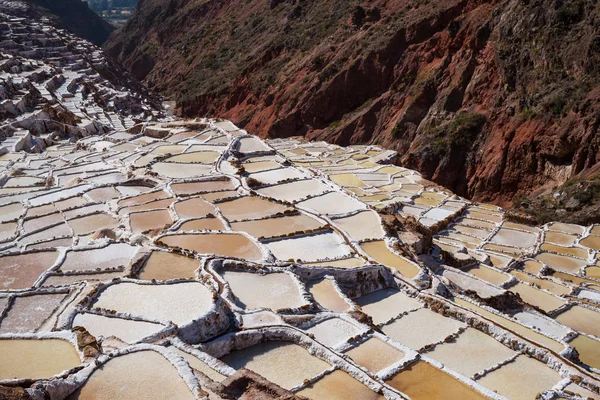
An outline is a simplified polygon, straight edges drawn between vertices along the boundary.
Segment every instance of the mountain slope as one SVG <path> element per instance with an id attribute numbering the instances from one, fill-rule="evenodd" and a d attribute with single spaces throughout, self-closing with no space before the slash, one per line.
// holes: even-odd
<path id="1" fill-rule="evenodd" d="M 180 113 L 186 116 L 213 115 L 225 117 L 263 136 L 278 137 L 297 135 L 343 144 L 372 143 L 399 150 L 402 164 L 417 169 L 432 180 L 472 199 L 509 203 L 517 195 L 562 184 L 600 162 L 600 2 L 589 0 L 488 0 L 372 1 L 226 0 L 141 0 L 133 18 L 107 42 L 105 49 L 124 63 L 137 77 L 177 102 Z"/>
<path id="2" fill-rule="evenodd" d="M 25 2 L 37 7 L 42 14 L 53 20 L 56 26 L 63 27 L 75 34 L 99 46 L 104 43 L 115 28 L 96 14 L 88 7 L 87 2 L 79 0 L 25 0 Z"/>

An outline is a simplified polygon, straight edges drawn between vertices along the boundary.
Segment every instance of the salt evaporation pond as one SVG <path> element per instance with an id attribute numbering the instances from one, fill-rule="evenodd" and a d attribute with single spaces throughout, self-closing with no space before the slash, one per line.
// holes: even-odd
<path id="1" fill-rule="evenodd" d="M 153 251 L 145 263 L 140 273 L 140 279 L 149 280 L 166 280 L 180 278 L 195 278 L 195 272 L 199 267 L 199 261 L 193 258 L 186 257 L 175 253 L 160 251 Z"/>
<path id="2" fill-rule="evenodd" d="M 25 254 L 13 255 L 0 257 L 0 287 L 5 290 L 8 289 L 19 289 L 31 287 L 42 273 L 48 269 L 54 264 L 58 257 L 58 252 L 51 251 L 45 252 L 36 252 Z"/>
<path id="3" fill-rule="evenodd" d="M 78 354 L 72 344 L 66 340 L 56 339 L 0 339 L 0 380 L 13 379 L 36 378 L 49 378 L 62 372 L 73 368 L 80 365 L 81 361 Z"/>
<path id="4" fill-rule="evenodd" d="M 218 256 L 240 258 L 252 261 L 261 261 L 263 257 L 262 251 L 255 243 L 245 236 L 240 234 L 193 233 L 195 234 L 179 234 L 164 236 L 160 238 L 160 242 L 170 247 L 191 250 L 201 254 L 214 254 Z"/>
<path id="5" fill-rule="evenodd" d="M 406 259 L 390 251 L 385 242 L 381 240 L 382 241 L 377 241 L 362 243 L 360 246 L 369 256 L 379 263 L 395 269 L 408 278 L 414 278 L 419 273 L 420 269 Z"/>
<path id="6" fill-rule="evenodd" d="M 524 355 L 520 355 L 514 360 L 505 365 L 500 368 L 488 373 L 478 380 L 481 385 L 493 390 L 506 397 L 512 399 L 535 399 L 538 393 L 551 389 L 561 378 L 559 374 L 545 365 L 535 360 Z"/>
<path id="7" fill-rule="evenodd" d="M 282 236 L 298 232 L 311 231 L 325 226 L 325 224 L 304 214 L 273 218 L 236 222 L 231 223 L 231 228 L 235 231 L 241 231 L 246 232 L 256 238 L 266 238 Z"/>
<path id="8" fill-rule="evenodd" d="M 469 377 L 506 360 L 515 355 L 516 353 L 495 340 L 489 336 L 473 328 L 468 328 L 465 332 L 461 333 L 456 339 L 450 342 L 439 344 L 430 352 L 425 355 L 440 362 L 451 369 Z"/>
<path id="9" fill-rule="evenodd" d="M 418 361 L 403 370 L 390 379 L 386 381 L 387 384 L 404 393 L 414 400 L 443 400 L 450 399 L 473 400 L 482 400 L 488 398 L 486 397 L 450 375 L 423 361 Z"/>
<path id="10" fill-rule="evenodd" d="M 332 280 L 330 279 L 323 279 L 320 281 L 311 283 L 306 287 L 315 299 L 323 308 L 340 313 L 347 311 L 350 305 L 344 300 L 342 298 L 336 289 Z"/>
<path id="11" fill-rule="evenodd" d="M 314 400 L 326 399 L 339 400 L 355 399 L 368 400 L 385 400 L 384 396 L 374 392 L 362 383 L 345 372 L 340 370 L 336 370 L 327 374 L 315 382 L 298 391 L 297 394 Z"/>
<path id="12" fill-rule="evenodd" d="M 409 347 L 415 350 L 419 350 L 426 345 L 440 341 L 449 335 L 455 333 L 461 328 L 466 327 L 463 323 L 453 319 L 444 317 L 427 309 L 421 308 L 389 324 L 382 327 L 382 331 L 388 336 L 396 341 Z"/>
<path id="13" fill-rule="evenodd" d="M 360 306 L 365 313 L 372 317 L 373 321 L 377 325 L 388 321 L 404 312 L 423 307 L 420 302 L 406 295 L 395 289 L 382 289 L 353 300 Z"/>
<path id="14" fill-rule="evenodd" d="M 402 360 L 405 356 L 404 352 L 394 347 L 375 337 L 371 337 L 357 346 L 347 351 L 346 354 L 352 358 L 356 363 L 365 367 L 371 372 L 375 374 L 384 369 Z"/>
<path id="15" fill-rule="evenodd" d="M 76 315 L 71 326 L 80 326 L 85 327 L 87 331 L 97 338 L 114 336 L 128 343 L 134 343 L 154 334 L 165 327 L 159 324 L 142 321 L 131 320 L 119 318 L 109 317 L 88 313 Z"/>
<path id="16" fill-rule="evenodd" d="M 282 387 L 288 389 L 301 385 L 305 379 L 309 379 L 332 367 L 329 364 L 310 354 L 307 350 L 300 346 L 289 342 L 275 341 L 271 341 L 257 344 L 241 350 L 237 350 L 222 358 L 225 363 L 236 369 L 245 368 L 249 369 L 255 372 Z"/>
<path id="17" fill-rule="evenodd" d="M 101 293 L 99 299 L 94 303 L 94 307 L 98 307 L 147 318 L 173 322 L 179 325 L 183 325 L 201 316 L 210 310 L 213 302 L 211 293 L 203 284 L 196 282 L 186 282 L 174 284 L 156 285 L 122 282 L 108 287 Z"/>
<path id="18" fill-rule="evenodd" d="M 301 307 L 304 303 L 298 285 L 289 274 L 283 273 L 271 273 L 262 275 L 250 273 L 231 271 L 225 271 L 222 276 L 228 283 L 240 306 L 247 309 L 268 308 L 275 310 Z"/>
<path id="19" fill-rule="evenodd" d="M 148 399 L 162 400 L 167 398 L 180 399 L 194 399 L 192 392 L 172 364 L 159 353 L 154 351 L 140 351 L 112 358 L 92 374 L 79 390 L 67 398 L 71 400 L 111 400 Z"/>

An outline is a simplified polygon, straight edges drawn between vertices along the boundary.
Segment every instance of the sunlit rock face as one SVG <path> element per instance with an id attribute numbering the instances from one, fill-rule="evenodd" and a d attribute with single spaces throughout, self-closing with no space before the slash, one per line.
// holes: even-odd
<path id="1" fill-rule="evenodd" d="M 600 341 L 600 227 L 556 224 L 535 227 L 512 221 L 498 206 L 473 203 L 427 181 L 416 172 L 392 164 L 397 153 L 374 146 L 342 146 L 289 139 L 264 141 L 220 119 L 177 120 L 162 118 L 162 111 L 142 99 L 140 109 L 114 106 L 113 84 L 93 72 L 103 53 L 78 40 L 83 60 L 70 52 L 73 46 L 59 47 L 56 40 L 77 40 L 39 22 L 15 18 L 10 13 L 13 3 L 3 2 L 0 28 L 10 39 L 1 43 L 4 99 L 15 102 L 27 87 L 35 94 L 32 109 L 1 115 L 5 134 L 0 166 L 0 391 L 50 399 L 181 398 L 341 398 L 381 399 L 518 398 L 599 397 Z M 73 118 L 51 140 L 35 127 L 51 128 L 59 116 Z M 46 65 L 52 72 L 41 81 L 48 92 L 45 102 L 31 81 Z M 80 78 L 53 79 L 59 65 Z M 36 52 L 24 55 L 24 35 L 36 44 Z M 61 108 L 50 120 L 35 113 Z"/>

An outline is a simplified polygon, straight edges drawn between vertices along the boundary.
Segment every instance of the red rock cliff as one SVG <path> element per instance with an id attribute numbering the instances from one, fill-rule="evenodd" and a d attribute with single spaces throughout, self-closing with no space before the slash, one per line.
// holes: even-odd
<path id="1" fill-rule="evenodd" d="M 186 116 L 209 115 L 228 118 L 265 138 L 299 135 L 346 145 L 360 143 L 381 145 L 400 151 L 402 164 L 420 170 L 425 176 L 471 199 L 509 203 L 516 195 L 564 183 L 568 179 L 589 170 L 600 161 L 600 2 L 589 0 L 416 0 L 412 1 L 284 0 L 141 0 L 134 18 L 111 38 L 105 48 L 154 89 L 177 101 L 179 112 Z"/>

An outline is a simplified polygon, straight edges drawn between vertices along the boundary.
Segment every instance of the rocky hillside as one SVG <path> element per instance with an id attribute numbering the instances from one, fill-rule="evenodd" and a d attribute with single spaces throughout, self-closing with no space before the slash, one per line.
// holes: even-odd
<path id="1" fill-rule="evenodd" d="M 64 28 L 81 37 L 99 46 L 104 43 L 115 28 L 96 14 L 88 7 L 87 2 L 79 0 L 24 0 L 24 2 L 36 7 L 41 14 L 53 20 L 54 25 Z"/>
<path id="2" fill-rule="evenodd" d="M 105 49 L 124 63 L 137 77 L 177 102 L 180 113 L 186 116 L 219 115 L 265 137 L 305 136 L 345 145 L 358 143 L 377 144 L 400 151 L 402 165 L 420 170 L 425 176 L 469 198 L 509 205 L 515 197 L 537 190 L 549 191 L 571 179 L 578 179 L 600 161 L 600 2 L 593 0 L 414 0 L 410 1 L 288 0 L 141 0 L 133 18 L 107 42 Z"/>

